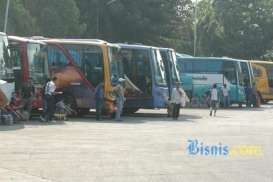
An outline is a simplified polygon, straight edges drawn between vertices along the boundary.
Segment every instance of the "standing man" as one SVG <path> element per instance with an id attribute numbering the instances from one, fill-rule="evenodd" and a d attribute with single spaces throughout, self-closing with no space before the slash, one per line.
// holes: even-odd
<path id="1" fill-rule="evenodd" d="M 218 93 L 217 86 L 218 85 L 214 84 L 212 90 L 211 88 L 211 92 L 210 96 L 211 94 L 210 101 L 210 115 L 211 117 L 214 110 L 214 116 L 216 116 L 218 101 Z"/>
<path id="2" fill-rule="evenodd" d="M 47 83 L 45 89 L 45 98 L 47 101 L 46 107 L 47 105 L 46 114 L 46 120 L 47 122 L 52 121 L 53 115 L 54 115 L 55 107 L 55 101 L 54 97 L 56 88 L 56 85 L 57 77 L 53 77 L 53 79 L 48 82 Z"/>
<path id="3" fill-rule="evenodd" d="M 180 114 L 180 110 L 181 104 L 183 101 L 183 100 L 186 96 L 185 97 L 185 92 L 181 89 L 180 84 L 179 82 L 176 82 L 176 89 L 175 87 L 172 91 L 171 100 L 171 104 L 173 104 L 173 107 L 172 116 L 174 120 L 177 120 Z"/>
<path id="4" fill-rule="evenodd" d="M 95 90 L 95 94 L 96 110 L 96 119 L 97 121 L 101 120 L 101 115 L 104 102 L 104 85 L 102 81 L 100 84 L 98 84 Z"/>
<path id="5" fill-rule="evenodd" d="M 252 88 L 250 86 L 249 81 L 246 80 L 245 82 L 245 86 L 244 90 L 245 88 L 246 102 L 246 107 L 251 107 L 252 103 L 251 104 L 252 98 Z"/>
<path id="6" fill-rule="evenodd" d="M 123 87 L 125 79 L 121 78 L 119 78 L 117 86 L 115 86 L 113 90 L 115 94 L 116 98 L 116 107 L 117 107 L 116 111 L 115 120 L 118 121 L 122 121 L 121 119 L 121 115 L 122 113 L 125 100 L 124 93 L 124 87 Z"/>
<path id="7" fill-rule="evenodd" d="M 224 108 L 228 108 L 230 104 L 229 101 L 229 89 L 228 89 L 226 84 L 224 84 L 222 90 L 223 100 Z"/>
<path id="8" fill-rule="evenodd" d="M 31 118 L 32 104 L 33 99 L 35 91 L 34 87 L 31 80 L 30 78 L 26 83 L 23 84 L 21 92 L 22 96 L 23 110 L 28 112 L 28 117 L 25 119 L 29 120 Z"/>

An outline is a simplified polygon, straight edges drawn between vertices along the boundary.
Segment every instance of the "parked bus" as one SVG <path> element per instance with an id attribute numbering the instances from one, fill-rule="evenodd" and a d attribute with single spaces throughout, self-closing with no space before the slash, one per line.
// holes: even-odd
<path id="1" fill-rule="evenodd" d="M 273 62 L 263 61 L 251 61 L 251 64 L 253 68 L 254 75 L 256 82 L 256 87 L 261 100 L 261 101 L 266 103 L 267 102 L 273 100 Z"/>
<path id="2" fill-rule="evenodd" d="M 213 84 L 217 84 L 220 89 L 225 83 L 229 89 L 230 103 L 233 104 L 235 103 L 241 105 L 246 102 L 246 98 L 245 87 L 247 86 L 252 89 L 254 81 L 253 73 L 252 68 L 249 62 L 247 61 L 228 58 L 213 58 L 178 58 L 178 68 L 180 75 L 184 88 L 190 97 L 193 105 L 202 106 L 207 105 L 207 100 L 209 92 Z"/>
<path id="3" fill-rule="evenodd" d="M 105 110 L 110 113 L 114 111 L 114 97 L 112 93 L 113 88 L 112 77 L 119 77 L 121 73 L 120 68 L 121 63 L 119 59 L 119 46 L 100 40 L 96 40 L 88 39 L 90 40 L 76 39 L 40 39 L 47 44 L 48 54 L 48 61 L 50 73 L 58 78 L 57 83 L 57 88 L 65 93 L 65 103 L 68 105 L 80 115 L 88 113 L 90 109 L 95 108 L 94 92 L 97 85 L 102 82 L 104 83 L 104 92 L 106 100 L 105 105 Z"/>
<path id="4" fill-rule="evenodd" d="M 76 111 L 78 115 L 88 113 L 90 108 L 94 108 L 94 92 L 95 88 L 100 82 L 104 82 L 106 99 L 107 97 L 105 109 L 109 112 L 113 112 L 113 101 L 114 99 L 111 93 L 112 87 L 111 78 L 111 74 L 119 75 L 119 67 L 117 59 L 118 46 L 99 40 L 87 40 L 89 41 L 77 40 L 49 39 L 35 38 L 31 39 L 9 36 L 10 44 L 11 42 L 12 58 L 13 62 L 17 62 L 18 68 L 22 68 L 18 72 L 18 85 L 31 79 L 35 87 L 37 97 L 33 102 L 33 109 L 37 109 L 42 107 L 41 89 L 46 78 L 55 76 L 58 78 L 57 83 L 57 89 L 64 92 L 64 97 L 66 104 Z"/>
<path id="5" fill-rule="evenodd" d="M 152 47 L 148 46 L 140 45 L 119 44 L 121 51 L 123 67 L 124 73 L 127 79 L 134 84 L 138 88 L 132 91 L 127 89 L 126 92 L 126 96 L 125 111 L 131 113 L 135 112 L 141 108 L 151 109 L 156 108 L 166 108 L 167 104 L 168 96 L 168 88 L 165 68 L 164 63 L 159 48 Z"/>

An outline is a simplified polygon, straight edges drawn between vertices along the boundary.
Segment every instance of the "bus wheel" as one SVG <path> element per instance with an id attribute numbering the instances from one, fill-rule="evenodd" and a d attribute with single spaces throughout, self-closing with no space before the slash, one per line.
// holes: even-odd
<path id="1" fill-rule="evenodd" d="M 64 102 L 66 107 L 67 113 L 68 111 L 68 116 L 73 116 L 73 117 L 78 115 L 77 106 L 76 101 L 74 97 L 70 95 L 67 95 L 64 100 Z"/>
<path id="2" fill-rule="evenodd" d="M 89 109 L 85 108 L 83 109 L 78 109 L 77 112 L 77 116 L 81 117 L 82 116 L 86 115 L 91 111 Z"/>
<path id="3" fill-rule="evenodd" d="M 124 108 L 124 113 L 127 114 L 132 114 L 136 113 L 139 109 L 140 108 Z"/>
<path id="4" fill-rule="evenodd" d="M 265 103 L 265 102 L 262 98 L 261 94 L 259 92 L 256 96 L 256 106 L 259 107 L 260 107 L 260 105 Z"/>

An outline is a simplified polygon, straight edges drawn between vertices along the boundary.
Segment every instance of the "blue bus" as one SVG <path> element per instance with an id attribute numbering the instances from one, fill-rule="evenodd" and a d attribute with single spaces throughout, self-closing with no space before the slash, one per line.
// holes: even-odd
<path id="1" fill-rule="evenodd" d="M 253 71 L 251 66 L 249 62 L 244 60 L 239 60 L 228 58 L 198 57 L 184 58 L 178 58 L 177 64 L 181 80 L 182 80 L 184 89 L 190 98 L 192 103 L 192 104 L 200 106 L 201 105 L 206 105 L 206 101 L 208 92 L 211 88 L 213 84 L 217 84 L 219 89 L 225 84 L 229 90 L 230 104 L 239 104 L 240 106 L 244 103 L 246 103 L 246 98 L 245 87 L 247 86 L 254 89 L 254 80 Z"/>
<path id="2" fill-rule="evenodd" d="M 164 62 L 160 52 L 160 48 L 135 44 L 136 45 L 124 44 L 118 44 L 121 48 L 120 52 L 122 59 L 124 74 L 127 81 L 134 84 L 136 89 L 126 89 L 126 95 L 125 112 L 129 113 L 133 113 L 142 108 L 148 109 L 159 108 L 166 108 L 168 104 L 168 88 L 166 72 Z"/>

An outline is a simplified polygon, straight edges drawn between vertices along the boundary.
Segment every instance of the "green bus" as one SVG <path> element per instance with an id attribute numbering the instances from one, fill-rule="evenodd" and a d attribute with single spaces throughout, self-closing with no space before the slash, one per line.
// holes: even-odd
<path id="1" fill-rule="evenodd" d="M 254 84 L 254 80 L 253 71 L 250 62 L 244 60 L 240 60 L 228 58 L 202 57 L 181 57 L 177 59 L 177 65 L 184 89 L 190 98 L 193 103 L 199 105 L 206 105 L 206 100 L 210 90 L 213 84 L 218 84 L 219 91 L 223 85 L 226 84 L 229 90 L 229 94 L 230 104 L 239 104 L 240 106 L 246 102 L 246 94 L 245 89 L 247 86 L 252 89 L 255 88 Z"/>

